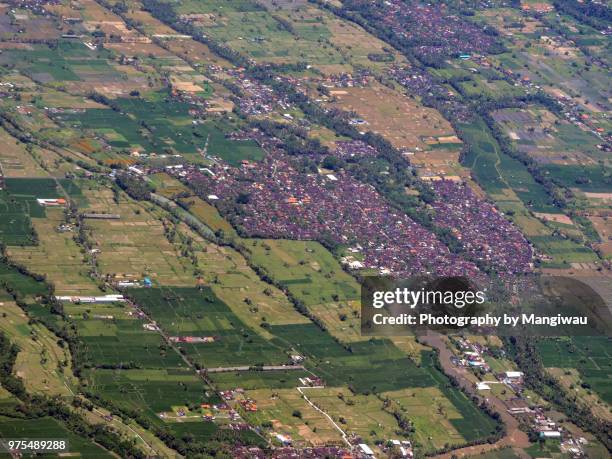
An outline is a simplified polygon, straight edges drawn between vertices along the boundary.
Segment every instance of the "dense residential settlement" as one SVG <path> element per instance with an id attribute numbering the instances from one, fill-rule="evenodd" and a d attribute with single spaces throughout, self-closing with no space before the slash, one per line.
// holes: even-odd
<path id="1" fill-rule="evenodd" d="M 244 458 L 607 458 L 612 450 L 610 303 L 612 296 L 612 140 L 610 68 L 611 9 L 609 3 L 593 0 L 447 2 L 326 0 L 8 0 L 0 5 L 0 449 L 1 457 Z M 583 310 L 598 320 L 579 333 L 518 329 L 515 334 L 483 328 L 440 328 L 367 333 L 366 286 L 421 278 L 457 282 L 483 292 L 486 303 L 516 314 L 546 304 L 558 313 Z"/>

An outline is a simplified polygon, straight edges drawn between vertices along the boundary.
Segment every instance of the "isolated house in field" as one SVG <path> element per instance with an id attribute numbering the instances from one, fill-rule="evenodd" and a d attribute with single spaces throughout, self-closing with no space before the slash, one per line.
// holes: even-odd
<path id="1" fill-rule="evenodd" d="M 366 457 L 371 458 L 375 457 L 373 450 L 366 444 L 364 443 L 362 443 L 358 445 L 358 446 L 361 451 Z"/>
<path id="2" fill-rule="evenodd" d="M 49 199 L 45 198 L 38 198 L 37 200 L 38 204 L 44 207 L 55 207 L 62 206 L 66 205 L 66 200 L 62 198 Z"/>
<path id="3" fill-rule="evenodd" d="M 505 373 L 505 377 L 510 380 L 518 380 L 523 378 L 523 372 L 517 371 L 506 371 Z"/>

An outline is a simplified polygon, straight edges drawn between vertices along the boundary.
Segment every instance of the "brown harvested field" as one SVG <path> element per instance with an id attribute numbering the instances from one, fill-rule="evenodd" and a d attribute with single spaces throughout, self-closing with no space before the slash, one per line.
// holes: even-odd
<path id="1" fill-rule="evenodd" d="M 603 242 L 596 244 L 596 247 L 600 249 L 605 257 L 612 255 L 612 222 L 611 217 L 604 217 L 590 216 L 589 219 L 595 228 L 600 237 Z"/>
<path id="2" fill-rule="evenodd" d="M 319 70 L 325 75 L 331 75 L 345 73 L 349 73 L 353 71 L 352 66 L 345 64 L 346 65 L 340 64 L 317 64 L 316 66 L 317 70 Z"/>
<path id="3" fill-rule="evenodd" d="M 223 97 L 214 97 L 209 99 L 208 100 L 208 105 L 207 112 L 214 113 L 228 113 L 232 111 L 234 107 L 234 103 L 230 100 Z"/>
<path id="4" fill-rule="evenodd" d="M 606 403 L 600 399 L 598 395 L 594 392 L 581 387 L 581 380 L 579 372 L 574 368 L 569 369 L 555 368 L 546 368 L 547 372 L 554 376 L 567 391 L 572 391 L 582 401 L 586 403 L 594 416 L 608 421 L 612 421 L 612 413 Z"/>
<path id="5" fill-rule="evenodd" d="M 172 83 L 173 88 L 179 91 L 195 93 L 204 91 L 202 87 L 191 81 L 180 81 L 173 78 Z"/>
<path id="6" fill-rule="evenodd" d="M 60 17 L 71 18 L 82 18 L 81 10 L 76 8 L 76 3 L 72 4 L 57 4 L 47 3 L 43 5 L 44 9 L 49 12 L 56 16 Z"/>
<path id="7" fill-rule="evenodd" d="M 33 50 L 33 46 L 27 43 L 15 42 L 0 42 L 0 49 L 16 49 L 29 50 Z"/>
<path id="8" fill-rule="evenodd" d="M 53 284 L 57 295 L 83 295 L 98 294 L 99 290 L 96 282 L 91 279 L 88 274 L 89 268 L 79 246 L 73 240 L 74 233 L 70 232 L 59 233 L 56 228 L 63 220 L 63 209 L 47 209 L 47 218 L 33 218 L 32 222 L 40 241 L 38 246 L 26 247 L 10 247 L 9 256 L 17 262 L 24 265 L 33 272 L 46 275 L 48 281 Z"/>
<path id="9" fill-rule="evenodd" d="M 94 77 L 88 81 L 80 81 L 70 82 L 66 84 L 67 88 L 71 91 L 79 93 L 84 93 L 93 90 L 110 98 L 123 97 L 127 96 L 131 91 L 136 90 L 143 91 L 151 90 L 145 78 L 136 78 L 125 80 L 120 80 L 110 81 L 103 79 L 98 79 Z"/>
<path id="10" fill-rule="evenodd" d="M 339 432 L 324 415 L 316 410 L 304 400 L 299 392 L 295 389 L 259 389 L 247 391 L 246 395 L 257 402 L 258 413 L 248 416 L 260 422 L 270 421 L 276 432 L 290 435 L 295 442 L 304 443 L 315 446 L 331 444 L 342 444 L 342 439 Z M 299 410 L 302 414 L 301 418 L 292 416 L 293 410 Z"/>
<path id="11" fill-rule="evenodd" d="M 30 14 L 28 20 L 18 22 L 20 28 L 21 28 L 25 31 L 18 36 L 25 41 L 30 40 L 46 40 L 59 39 L 63 32 L 57 28 L 57 22 L 53 19 L 41 18 Z"/>
<path id="12" fill-rule="evenodd" d="M 90 32 L 96 31 L 102 31 L 108 36 L 112 35 L 121 37 L 122 40 L 136 40 L 139 35 L 137 31 L 128 29 L 125 23 L 120 20 L 107 20 L 105 21 L 86 21 L 83 23 L 85 28 Z"/>
<path id="13" fill-rule="evenodd" d="M 81 9 L 84 20 L 89 21 L 121 21 L 121 19 L 113 13 L 99 5 L 95 0 L 79 0 L 79 4 L 83 7 Z"/>
<path id="14" fill-rule="evenodd" d="M 466 179 L 469 177 L 469 170 L 461 166 L 459 162 L 459 155 L 460 153 L 458 148 L 452 148 L 448 149 L 439 149 L 424 151 L 419 151 L 409 155 L 407 157 L 411 164 L 418 168 L 419 175 L 424 178 L 431 177 L 439 177 L 443 176 L 447 178 L 454 177 L 460 177 Z"/>
<path id="15" fill-rule="evenodd" d="M 574 225 L 574 224 L 570 217 L 564 214 L 541 213 L 534 213 L 535 216 L 544 220 L 563 224 L 570 225 Z"/>
<path id="16" fill-rule="evenodd" d="M 604 193 L 588 192 L 584 192 L 584 195 L 589 199 L 607 201 L 612 201 L 612 193 Z"/>
<path id="17" fill-rule="evenodd" d="M 0 144 L 2 147 L 0 150 L 0 165 L 2 172 L 5 177 L 44 177 L 49 176 L 35 161 L 31 154 L 26 151 L 25 145 L 12 136 L 4 129 L 0 128 Z"/>
<path id="18" fill-rule="evenodd" d="M 167 47 L 174 53 L 180 57 L 191 62 L 202 64 L 213 64 L 225 68 L 230 68 L 234 66 L 231 63 L 213 54 L 207 46 L 191 39 L 176 38 L 166 40 Z"/>
<path id="19" fill-rule="evenodd" d="M 165 44 L 172 53 L 190 62 L 196 62 L 202 64 L 214 64 L 226 68 L 232 67 L 232 64 L 211 52 L 209 48 L 204 44 L 188 38 L 171 37 L 178 32 L 152 16 L 149 12 L 134 8 L 128 12 L 127 16 L 141 24 L 146 34 L 149 38 L 156 36 L 164 36 Z"/>
<path id="20" fill-rule="evenodd" d="M 42 103 L 49 107 L 60 108 L 85 109 L 96 108 L 105 108 L 105 106 L 83 96 L 77 96 L 71 95 L 65 92 L 58 91 L 48 88 L 44 88 L 44 91 L 30 92 L 22 92 L 22 100 L 32 102 L 35 97 L 42 97 Z"/>
<path id="21" fill-rule="evenodd" d="M 419 148 L 424 149 L 428 147 L 423 138 L 454 135 L 454 131 L 448 122 L 435 110 L 421 106 L 414 100 L 398 92 L 374 82 L 370 87 L 356 88 L 345 88 L 341 90 L 345 94 L 336 94 L 335 106 L 350 111 L 356 112 L 359 117 L 366 121 L 369 125 L 364 126 L 364 130 L 371 130 L 383 136 L 397 148 L 412 150 Z"/>
<path id="22" fill-rule="evenodd" d="M 175 58 L 173 54 L 157 45 L 152 43 L 105 43 L 103 47 L 116 51 L 117 53 L 125 55 L 129 57 L 140 56 L 146 56 L 151 55 L 160 58 Z"/>
<path id="23" fill-rule="evenodd" d="M 534 33 L 539 29 L 545 28 L 539 20 L 523 16 L 515 10 L 497 8 L 493 10 L 485 10 L 480 14 L 486 18 L 487 22 L 493 25 L 501 33 L 505 35 L 514 35 L 518 32 L 526 34 Z M 515 25 L 520 25 L 519 27 L 515 27 Z M 512 27 L 508 25 L 512 23 Z"/>

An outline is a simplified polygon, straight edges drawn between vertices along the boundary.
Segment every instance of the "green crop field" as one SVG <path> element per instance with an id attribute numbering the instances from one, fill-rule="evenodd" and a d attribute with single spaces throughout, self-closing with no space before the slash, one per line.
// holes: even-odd
<path id="1" fill-rule="evenodd" d="M 612 403 L 612 389 L 610 385 L 612 370 L 612 344 L 607 337 L 575 337 L 571 338 L 544 339 L 539 340 L 537 346 L 540 353 L 545 367 L 576 368 L 579 372 L 583 381 L 607 403 Z"/>
<path id="2" fill-rule="evenodd" d="M 37 198 L 60 198 L 61 196 L 57 187 L 55 180 L 51 178 L 39 178 L 25 179 L 17 178 L 13 179 L 9 178 L 5 180 L 7 189 L 12 195 L 19 196 L 31 196 Z"/>
<path id="3" fill-rule="evenodd" d="M 163 370 L 143 369 L 119 369 L 115 370 L 95 369 L 88 372 L 88 378 L 90 382 L 89 389 L 99 393 L 104 397 L 114 401 L 117 405 L 125 409 L 138 411 L 149 418 L 159 423 L 159 413 L 169 411 L 175 406 L 183 406 L 206 403 L 214 404 L 221 401 L 212 391 L 191 369 L 167 369 Z"/>
<path id="4" fill-rule="evenodd" d="M 69 452 L 72 454 L 78 454 L 82 457 L 91 458 L 112 458 L 113 456 L 102 448 L 91 442 L 76 435 L 67 429 L 55 419 L 48 417 L 33 419 L 19 419 L 0 416 L 0 438 L 13 439 L 21 439 L 25 438 L 38 439 L 67 439 L 69 446 Z M 58 455 L 55 457 L 60 457 L 63 455 Z"/>
<path id="5" fill-rule="evenodd" d="M 17 269 L 10 266 L 4 262 L 0 262 L 0 282 L 4 288 L 19 292 L 23 295 L 32 296 L 44 294 L 48 291 L 44 284 L 35 280 L 31 277 L 20 273 Z"/>
<path id="6" fill-rule="evenodd" d="M 492 136 L 483 121 L 460 126 L 468 143 L 473 146 L 469 151 L 464 160 L 464 164 L 471 168 L 478 182 L 483 189 L 491 194 L 501 193 L 504 189 L 509 188 L 515 192 L 527 207 L 536 212 L 553 212 L 557 210 L 544 188 L 536 182 L 527 169 L 522 163 L 502 153 L 497 142 Z"/>
<path id="7" fill-rule="evenodd" d="M 273 279 L 283 285 L 297 298 L 307 305 L 311 305 L 358 299 L 360 294 L 358 284 L 350 275 L 343 271 L 340 265 L 330 252 L 317 242 L 307 241 L 272 240 L 246 240 L 244 245 L 251 253 L 252 262 L 264 269 Z"/>
<path id="8" fill-rule="evenodd" d="M 195 125 L 191 122 L 192 118 L 189 114 L 190 104 L 167 100 L 167 93 L 159 93 L 159 100 L 148 100 L 137 98 L 116 99 L 114 105 L 119 111 L 108 109 L 87 109 L 84 113 L 64 114 L 55 118 L 69 125 L 93 130 L 103 135 L 111 146 L 120 149 L 132 149 L 143 150 L 147 153 L 163 153 L 167 150 L 173 150 L 181 154 L 194 155 L 192 159 L 198 159 L 198 150 L 206 150 L 206 154 L 220 157 L 237 166 L 241 160 L 260 160 L 263 156 L 263 150 L 252 140 L 240 141 L 228 139 L 226 135 L 232 131 L 232 127 L 222 120 L 208 121 Z"/>
<path id="9" fill-rule="evenodd" d="M 222 390 L 234 389 L 238 387 L 249 390 L 267 388 L 273 389 L 294 388 L 300 385 L 299 378 L 313 376 L 309 372 L 301 370 L 269 371 L 262 371 L 253 370 L 249 371 L 230 372 L 216 373 L 209 373 L 208 376 L 215 386 Z"/>
<path id="10" fill-rule="evenodd" d="M 584 166 L 574 165 L 570 166 L 556 165 L 546 165 L 542 168 L 549 173 L 553 179 L 564 187 L 573 188 L 578 188 L 582 191 L 593 192 L 609 192 L 612 187 L 612 173 L 609 168 L 602 166 Z"/>
<path id="11" fill-rule="evenodd" d="M 158 333 L 144 330 L 140 320 L 129 318 L 123 318 L 121 312 L 117 311 L 114 319 L 79 318 L 75 320 L 81 338 L 85 345 L 88 360 L 95 366 L 115 366 L 129 368 L 133 366 L 144 368 L 156 368 L 179 367 L 185 365 L 177 354 L 166 346 Z M 94 315 L 96 312 L 95 307 L 92 307 Z"/>
<path id="12" fill-rule="evenodd" d="M 129 293 L 140 306 L 151 315 L 165 332 L 172 336 L 215 337 L 214 342 L 193 344 L 183 342 L 178 345 L 203 367 L 225 367 L 264 364 L 282 364 L 288 362 L 288 355 L 283 351 L 283 347 L 274 345 L 265 340 L 237 317 L 226 304 L 217 298 L 210 288 L 175 288 L 145 289 L 130 289 Z"/>
<path id="13" fill-rule="evenodd" d="M 29 200 L 19 199 L 12 196 L 5 191 L 0 191 L 0 212 L 3 216 L 0 220 L 0 241 L 7 245 L 31 245 L 34 239 L 33 230 L 30 218 L 30 206 L 40 207 L 36 202 Z"/>
<path id="14" fill-rule="evenodd" d="M 25 50 L 21 49 L 13 49 L 3 53 L 0 61 L 9 61 L 15 63 L 17 67 L 37 81 L 48 83 L 54 81 L 80 81 L 82 76 L 86 77 L 88 73 L 93 72 L 97 75 L 104 74 L 117 77 L 121 74 L 107 64 L 107 60 L 110 56 L 109 52 L 104 50 L 94 52 L 79 42 L 60 41 L 56 47 L 37 45 L 32 49 Z"/>

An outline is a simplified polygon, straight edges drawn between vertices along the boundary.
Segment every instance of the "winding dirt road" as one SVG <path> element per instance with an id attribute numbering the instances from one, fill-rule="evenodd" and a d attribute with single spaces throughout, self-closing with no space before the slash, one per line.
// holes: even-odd
<path id="1" fill-rule="evenodd" d="M 442 335 L 430 332 L 428 335 L 420 337 L 421 342 L 439 351 L 439 358 L 441 366 L 446 374 L 455 378 L 459 384 L 468 394 L 476 396 L 479 400 L 484 401 L 489 408 L 498 413 L 506 428 L 506 435 L 495 443 L 491 444 L 487 443 L 453 450 L 447 453 L 435 456 L 434 457 L 438 459 L 451 459 L 451 457 L 463 457 L 475 455 L 494 450 L 507 447 L 511 447 L 518 458 L 530 458 L 527 454 L 519 449 L 531 446 L 527 434 L 519 429 L 519 421 L 509 414 L 503 401 L 496 397 L 490 395 L 484 398 L 477 393 L 473 383 L 466 377 L 467 371 L 466 369 L 453 365 L 451 361 L 452 353 L 448 347 Z"/>

